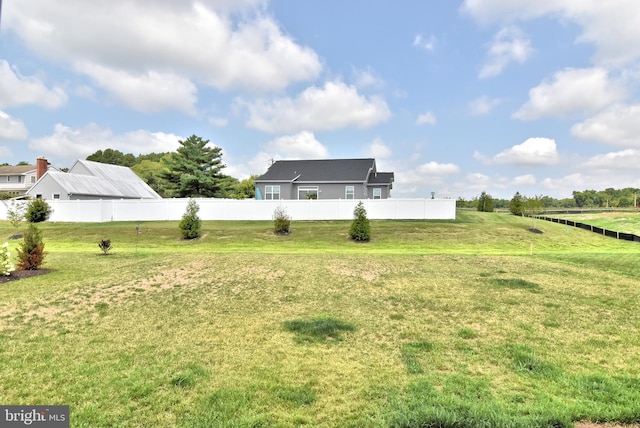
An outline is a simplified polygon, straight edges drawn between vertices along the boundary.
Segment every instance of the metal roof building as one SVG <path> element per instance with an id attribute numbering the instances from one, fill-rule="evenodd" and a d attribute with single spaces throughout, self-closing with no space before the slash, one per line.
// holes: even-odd
<path id="1" fill-rule="evenodd" d="M 50 200 L 84 200 L 107 199 L 157 199 L 161 198 L 156 192 L 141 179 L 128 167 L 106 164 L 84 160 L 77 160 L 67 173 L 63 172 L 50 170 L 43 175 L 26 194 L 32 197 L 38 197 Z"/>

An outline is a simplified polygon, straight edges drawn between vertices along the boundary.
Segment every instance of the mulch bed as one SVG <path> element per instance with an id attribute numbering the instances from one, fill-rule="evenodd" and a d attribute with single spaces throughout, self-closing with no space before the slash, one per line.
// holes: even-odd
<path id="1" fill-rule="evenodd" d="M 46 274 L 53 272 L 53 269 L 39 269 L 35 270 L 24 270 L 14 271 L 9 274 L 11 275 L 4 275 L 0 276 L 0 284 L 18 280 Z"/>

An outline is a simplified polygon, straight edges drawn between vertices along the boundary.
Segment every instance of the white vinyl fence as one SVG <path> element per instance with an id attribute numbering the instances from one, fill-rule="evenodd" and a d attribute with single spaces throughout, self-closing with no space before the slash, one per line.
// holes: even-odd
<path id="1" fill-rule="evenodd" d="M 200 208 L 198 215 L 203 220 L 272 220 L 274 210 L 278 207 L 283 207 L 293 220 L 349 220 L 353 218 L 353 212 L 358 200 L 238 200 L 204 198 L 196 200 Z M 153 200 L 93 200 L 89 201 L 69 200 L 47 201 L 53 210 L 49 222 L 100 222 L 123 221 L 153 221 L 180 220 L 184 213 L 189 199 L 157 199 Z M 456 201 L 452 199 L 394 199 L 372 200 L 363 200 L 369 219 L 456 219 Z M 7 207 L 11 207 L 11 201 L 7 204 L 0 204 L 0 219 L 7 219 Z"/>

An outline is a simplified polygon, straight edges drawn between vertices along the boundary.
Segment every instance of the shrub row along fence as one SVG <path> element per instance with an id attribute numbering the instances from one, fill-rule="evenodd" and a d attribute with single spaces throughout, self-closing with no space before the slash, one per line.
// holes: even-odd
<path id="1" fill-rule="evenodd" d="M 634 234 L 614 231 L 599 227 L 579 222 L 558 218 L 554 218 L 543 216 L 537 216 L 536 218 L 552 222 L 580 228 L 586 230 L 599 234 L 610 237 L 623 240 L 636 242 L 640 242 L 640 237 Z"/>
<path id="2" fill-rule="evenodd" d="M 283 208 L 293 221 L 304 220 L 351 220 L 358 200 L 238 200 L 207 198 L 196 199 L 200 209 L 198 215 L 203 220 L 272 220 L 276 208 Z M 123 221 L 179 221 L 185 212 L 189 199 L 170 199 L 136 200 L 63 200 L 47 201 L 53 210 L 49 220 L 53 222 L 100 222 Z M 452 199 L 415 199 L 399 199 L 363 200 L 369 219 L 456 219 L 456 201 Z M 0 204 L 0 219 L 8 219 L 6 204 Z"/>

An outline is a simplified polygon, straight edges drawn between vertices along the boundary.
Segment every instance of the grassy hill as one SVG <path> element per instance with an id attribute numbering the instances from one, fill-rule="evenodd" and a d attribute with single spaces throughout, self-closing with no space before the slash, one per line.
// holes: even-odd
<path id="1" fill-rule="evenodd" d="M 615 231 L 630 233 L 640 236 L 640 212 L 636 211 L 630 211 L 620 212 L 612 211 L 610 212 L 587 213 L 571 214 L 563 214 L 551 215 L 550 217 L 567 219 L 588 224 Z"/>
<path id="2" fill-rule="evenodd" d="M 570 426 L 577 420 L 640 423 L 640 368 L 638 243 L 620 241 L 554 223 L 537 222 L 543 234 L 530 233 L 531 220 L 503 214 L 462 212 L 453 221 L 373 221 L 371 243 L 357 244 L 347 240 L 348 222 L 293 222 L 291 236 L 274 236 L 270 222 L 203 222 L 204 237 L 188 242 L 180 240 L 177 222 L 84 224 L 42 224 L 50 274 L 0 285 L 0 402 L 19 404 L 70 404 L 73 427 L 154 426 L 208 427 L 293 426 L 359 427 L 478 426 Z M 102 256 L 97 244 L 100 239 L 112 239 L 112 255 Z M 0 237 L 13 235 L 13 228 L 0 222 Z"/>

